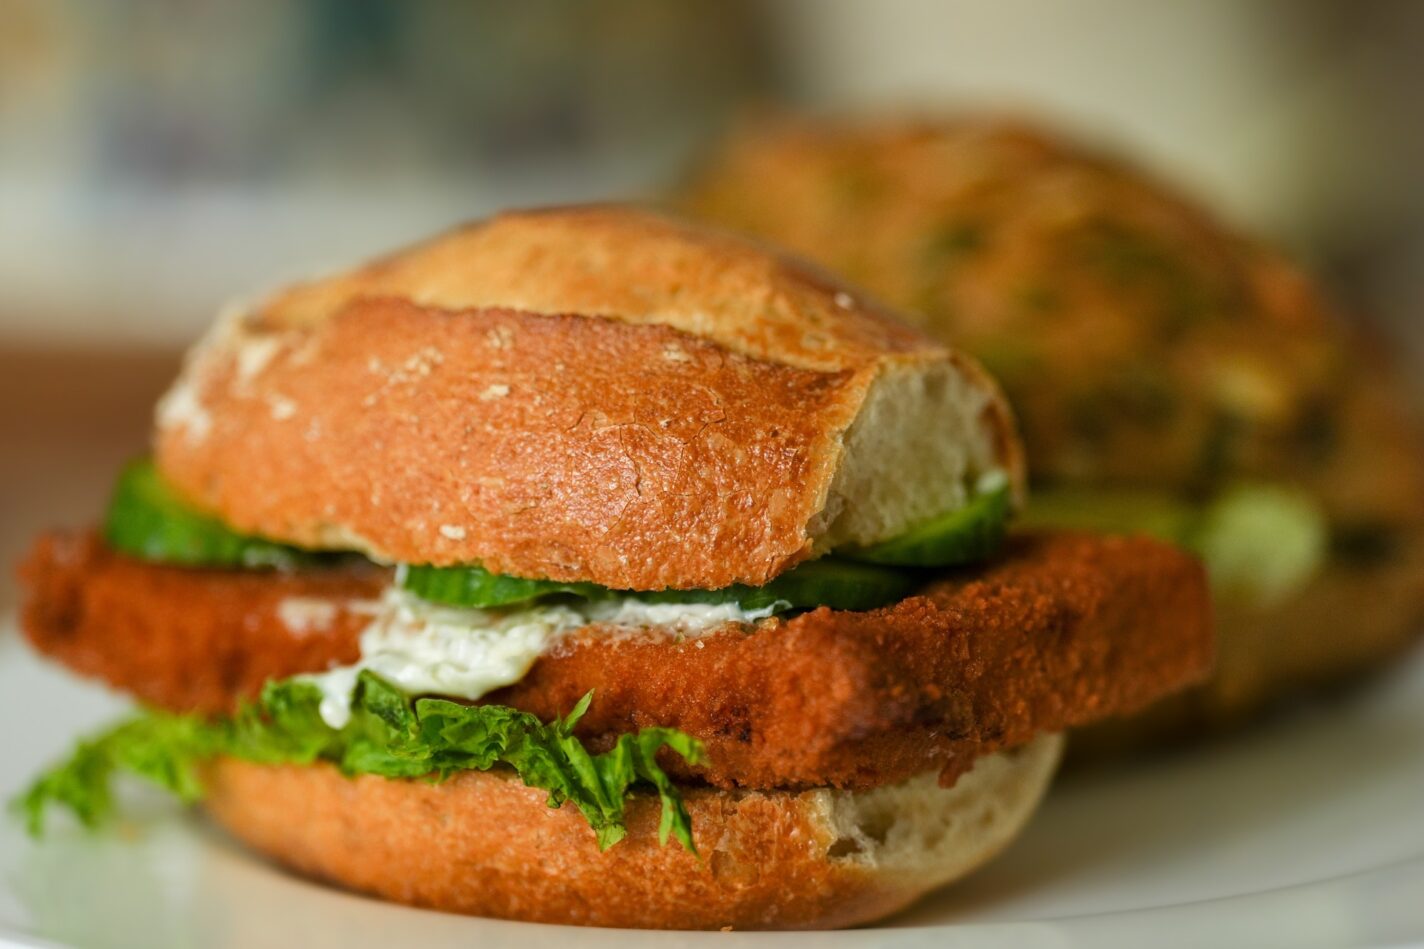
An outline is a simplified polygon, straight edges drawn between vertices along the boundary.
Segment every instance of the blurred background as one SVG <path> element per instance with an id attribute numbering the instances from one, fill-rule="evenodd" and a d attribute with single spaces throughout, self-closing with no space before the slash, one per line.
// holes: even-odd
<path id="1" fill-rule="evenodd" d="M 1424 5 L 1410 0 L 1076 0 L 1072 4 L 1021 0 L 492 0 L 246 0 L 0 0 L 0 562 L 10 562 L 29 532 L 49 522 L 82 522 L 98 509 L 117 461 L 142 447 L 151 402 L 173 372 L 181 347 L 203 329 L 222 302 L 380 250 L 501 206 L 654 194 L 677 179 L 693 156 L 740 118 L 773 107 L 818 111 L 1000 109 L 1037 117 L 1128 154 L 1202 198 L 1243 229 L 1274 239 L 1314 268 L 1349 311 L 1379 323 L 1416 359 L 1424 350 L 1424 168 Z"/>

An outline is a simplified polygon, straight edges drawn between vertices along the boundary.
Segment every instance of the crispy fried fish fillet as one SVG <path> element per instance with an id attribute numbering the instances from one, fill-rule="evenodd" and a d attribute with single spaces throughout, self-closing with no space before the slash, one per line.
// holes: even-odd
<path id="1" fill-rule="evenodd" d="M 876 787 L 937 767 L 949 784 L 984 754 L 1103 717 L 1130 712 L 1205 675 L 1212 657 L 1209 605 L 1202 569 L 1187 556 L 1152 540 L 1059 535 L 1019 536 L 993 565 L 937 580 L 900 604 L 862 614 L 819 609 L 799 616 L 687 638 L 583 629 L 538 661 L 524 680 L 487 698 L 547 717 L 564 712 L 591 688 L 597 696 L 580 730 L 598 747 L 637 727 L 657 724 L 680 728 L 705 741 L 711 764 L 695 770 L 669 760 L 677 774 L 729 788 Z M 283 574 L 191 569 L 153 565 L 115 554 L 94 538 L 54 535 L 42 539 L 20 570 L 29 592 L 22 624 L 34 646 L 81 673 L 101 678 L 152 705 L 179 711 L 221 712 L 268 680 L 355 661 L 363 604 L 390 582 L 387 572 L 367 566 Z"/>

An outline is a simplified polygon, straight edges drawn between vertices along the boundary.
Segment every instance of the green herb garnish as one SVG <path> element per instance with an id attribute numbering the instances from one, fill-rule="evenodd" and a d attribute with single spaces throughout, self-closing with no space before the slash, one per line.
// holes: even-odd
<path id="1" fill-rule="evenodd" d="M 321 692 L 313 683 L 297 678 L 269 684 L 258 701 L 246 704 L 232 717 L 213 719 L 155 711 L 144 712 L 79 745 L 72 757 L 43 774 L 15 802 L 35 835 L 42 831 L 46 812 L 54 804 L 68 809 L 90 827 L 113 815 L 112 778 L 126 771 L 193 803 L 203 796 L 201 765 L 219 756 L 266 764 L 334 763 L 344 774 L 441 780 L 463 771 L 487 771 L 498 765 L 510 766 L 528 786 L 546 790 L 551 808 L 571 801 L 590 823 L 603 850 L 626 836 L 625 804 L 633 785 L 651 785 L 663 804 L 658 838 L 665 845 L 670 834 L 695 854 L 689 817 L 677 788 L 654 758 L 666 746 L 694 765 L 705 761 L 702 745 L 683 731 L 654 727 L 621 736 L 611 750 L 592 755 L 572 732 L 593 698 L 590 692 L 564 717 L 545 724 L 529 713 L 499 705 L 467 705 L 439 698 L 413 699 L 369 671 L 361 671 L 354 689 L 351 720 L 339 730 L 328 725 L 320 715 Z"/>

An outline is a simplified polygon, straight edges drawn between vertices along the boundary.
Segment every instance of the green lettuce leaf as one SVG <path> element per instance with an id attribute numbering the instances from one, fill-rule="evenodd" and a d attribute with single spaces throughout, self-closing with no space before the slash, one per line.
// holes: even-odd
<path id="1" fill-rule="evenodd" d="M 630 789 L 637 784 L 652 785 L 662 801 L 659 841 L 665 845 L 671 835 L 694 854 L 690 819 L 676 787 L 654 759 L 665 746 L 695 765 L 705 760 L 700 742 L 674 729 L 652 728 L 621 736 L 609 751 L 592 755 L 572 731 L 593 699 L 590 692 L 564 717 L 545 724 L 531 714 L 498 705 L 472 706 L 436 698 L 413 699 L 369 671 L 361 672 L 354 690 L 350 722 L 340 730 L 329 727 L 320 716 L 321 691 L 309 681 L 293 679 L 269 684 L 258 701 L 244 705 L 233 717 L 212 719 L 147 710 L 80 745 L 69 759 L 43 774 L 16 801 L 34 835 L 42 832 L 46 810 L 54 804 L 71 810 L 85 825 L 96 826 L 113 813 L 112 780 L 117 772 L 130 772 L 191 803 L 203 797 L 199 766 L 213 757 L 227 756 L 262 764 L 306 764 L 330 761 L 345 774 L 441 780 L 462 771 L 510 766 L 528 786 L 546 791 L 551 808 L 572 802 L 590 823 L 603 850 L 626 836 L 625 808 Z"/>

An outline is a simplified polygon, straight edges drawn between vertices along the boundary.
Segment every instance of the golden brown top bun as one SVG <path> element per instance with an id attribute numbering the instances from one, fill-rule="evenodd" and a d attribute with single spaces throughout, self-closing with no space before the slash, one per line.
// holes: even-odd
<path id="1" fill-rule="evenodd" d="M 1000 469 L 1022 484 L 1022 457 L 1009 412 L 996 386 L 972 360 L 893 320 L 861 294 L 761 246 L 630 207 L 603 206 L 501 214 L 340 275 L 296 286 L 223 318 L 194 352 L 159 410 L 155 449 L 161 471 L 180 491 L 239 530 L 315 548 L 352 548 L 387 561 L 446 564 L 477 562 L 496 572 L 636 589 L 707 588 L 764 582 L 815 552 L 885 539 L 964 502 L 977 476 Z"/>

